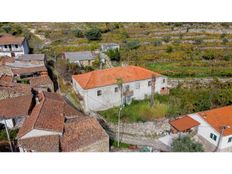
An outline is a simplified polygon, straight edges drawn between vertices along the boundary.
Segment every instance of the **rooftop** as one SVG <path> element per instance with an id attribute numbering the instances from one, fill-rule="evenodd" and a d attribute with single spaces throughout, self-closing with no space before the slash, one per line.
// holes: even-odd
<path id="1" fill-rule="evenodd" d="M 88 60 L 92 60 L 96 58 L 96 56 L 90 51 L 82 51 L 78 52 L 64 52 L 64 54 L 65 58 L 70 60 L 72 62 L 77 61 Z"/>
<path id="2" fill-rule="evenodd" d="M 0 118 L 4 117 L 5 118 L 12 118 L 26 116 L 29 114 L 30 109 L 32 102 L 32 96 L 30 95 L 25 95 L 27 96 L 22 96 L 11 98 L 0 100 Z"/>
<path id="3" fill-rule="evenodd" d="M 7 35 L 4 35 L 0 36 L 0 45 L 4 45 L 17 44 L 19 45 L 22 44 L 25 38 L 23 37 L 16 36 L 5 34 Z"/>
<path id="4" fill-rule="evenodd" d="M 61 145 L 62 151 L 66 152 L 71 151 L 75 151 L 79 149 L 87 146 L 100 140 L 108 137 L 104 130 L 100 125 L 95 118 L 93 118 L 85 116 L 86 117 L 79 117 L 75 119 L 68 121 L 65 125 L 64 134 L 62 138 L 61 139 Z"/>
<path id="5" fill-rule="evenodd" d="M 17 59 L 17 60 L 24 61 L 44 61 L 45 57 L 45 55 L 43 54 L 22 54 L 24 55 L 20 55 Z"/>
<path id="6" fill-rule="evenodd" d="M 24 84 L 9 82 L 4 81 L 0 80 L 0 90 L 7 90 L 8 92 L 19 93 L 21 95 L 27 95 L 31 94 L 31 89 L 29 85 L 28 84 Z"/>
<path id="7" fill-rule="evenodd" d="M 33 88 L 38 87 L 42 85 L 48 85 L 53 84 L 53 83 L 49 77 L 48 75 L 42 75 L 44 76 L 32 77 L 30 80 L 30 86 Z"/>
<path id="8" fill-rule="evenodd" d="M 227 127 L 224 131 L 224 136 L 231 135 L 232 133 L 232 105 L 223 107 L 219 108 L 213 109 L 207 111 L 199 112 L 198 115 L 199 115 L 209 124 L 219 133 L 220 133 L 223 126 L 227 126 Z"/>
<path id="9" fill-rule="evenodd" d="M 12 72 L 15 74 L 24 74 L 31 73 L 42 72 L 47 71 L 46 67 L 44 66 L 38 66 L 40 67 L 36 67 L 24 68 L 16 68 L 12 69 Z"/>
<path id="10" fill-rule="evenodd" d="M 100 87 L 105 86 L 112 85 L 117 83 L 117 79 L 122 78 L 124 83 L 136 81 L 140 80 L 151 79 L 153 75 L 157 76 L 161 76 L 160 74 L 146 69 L 141 67 L 135 66 L 126 66 L 124 67 L 117 67 L 101 70 L 97 70 L 82 74 L 78 75 L 74 75 L 72 76 L 74 80 L 76 80 L 83 89 L 88 89 Z"/>
<path id="11" fill-rule="evenodd" d="M 185 131 L 199 125 L 200 123 L 188 116 L 184 116 L 175 120 L 173 120 L 169 122 L 171 126 L 172 126 L 177 130 L 181 132 Z"/>
<path id="12" fill-rule="evenodd" d="M 21 146 L 29 150 L 31 150 L 39 152 L 59 152 L 59 135 L 47 135 L 49 136 L 44 136 L 28 138 L 23 139 L 18 141 L 19 146 Z"/>

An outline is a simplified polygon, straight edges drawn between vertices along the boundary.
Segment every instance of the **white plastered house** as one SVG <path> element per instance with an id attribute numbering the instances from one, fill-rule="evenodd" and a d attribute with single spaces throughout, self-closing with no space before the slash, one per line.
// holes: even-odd
<path id="1" fill-rule="evenodd" d="M 83 101 L 84 109 L 86 112 L 91 111 L 96 111 L 105 110 L 116 106 L 120 106 L 121 102 L 121 91 L 117 82 L 117 79 L 121 79 L 123 83 L 122 84 L 122 99 L 123 103 L 130 103 L 132 99 L 137 100 L 142 100 L 151 95 L 152 76 L 156 77 L 155 78 L 155 84 L 154 91 L 155 93 L 164 94 L 168 93 L 167 82 L 167 77 L 149 70 L 136 66 L 127 66 L 123 67 L 116 67 L 102 70 L 98 70 L 78 75 L 73 75 L 72 79 L 73 83 L 73 87 L 76 93 L 82 97 Z"/>

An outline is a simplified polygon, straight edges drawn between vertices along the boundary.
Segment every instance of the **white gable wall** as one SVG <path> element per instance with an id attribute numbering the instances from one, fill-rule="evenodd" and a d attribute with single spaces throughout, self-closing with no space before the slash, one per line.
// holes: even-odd
<path id="1" fill-rule="evenodd" d="M 43 136 L 50 135 L 62 135 L 62 133 L 60 132 L 50 131 L 35 129 L 32 130 L 23 136 L 22 135 L 21 139 L 35 137 Z"/>
<path id="2" fill-rule="evenodd" d="M 204 138 L 209 142 L 216 146 L 218 145 L 218 142 L 220 137 L 220 133 L 216 131 L 216 130 L 197 114 L 189 114 L 189 116 L 200 123 L 200 125 L 198 127 L 198 134 L 202 136 Z M 229 148 L 227 147 L 232 147 L 232 142 L 228 143 L 228 141 L 229 137 L 232 137 L 232 135 L 227 136 L 223 136 L 220 143 L 219 148 L 220 149 Z M 217 140 L 215 142 L 214 140 L 210 138 L 210 133 L 212 133 L 216 135 L 217 136 Z"/>
<path id="3" fill-rule="evenodd" d="M 121 101 L 120 100 L 120 90 L 119 92 L 115 92 L 115 88 L 119 86 L 117 84 L 113 85 L 96 88 L 84 90 L 81 87 L 73 78 L 73 87 L 77 93 L 78 93 L 83 97 L 84 101 L 84 106 L 85 106 L 84 110 L 87 111 L 91 110 L 96 111 L 103 110 L 117 106 L 120 106 Z M 135 81 L 127 83 L 124 83 L 123 86 L 129 85 L 131 90 L 135 91 L 132 97 L 132 98 L 136 100 L 141 100 L 145 99 L 145 95 L 149 96 L 150 94 L 151 96 L 151 86 L 148 86 L 148 81 L 151 81 L 151 79 L 147 79 L 145 80 Z M 156 83 L 155 92 L 159 94 L 162 87 L 167 87 L 167 77 L 163 76 L 161 76 L 156 78 Z M 97 96 L 97 92 L 98 90 L 102 90 L 102 94 L 101 96 Z M 139 89 L 136 89 L 136 85 L 138 82 L 140 86 Z M 163 79 L 165 79 L 165 82 L 163 82 Z"/>

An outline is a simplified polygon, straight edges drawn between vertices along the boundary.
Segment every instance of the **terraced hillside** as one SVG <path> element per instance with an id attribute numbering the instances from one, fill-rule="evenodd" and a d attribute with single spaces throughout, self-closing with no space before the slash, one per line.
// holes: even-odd
<path id="1" fill-rule="evenodd" d="M 90 50 L 94 50 L 99 49 L 100 43 L 112 42 L 121 44 L 120 56 L 121 54 L 121 63 L 140 65 L 172 77 L 208 77 L 212 76 L 227 77 L 232 77 L 232 23 L 24 23 L 23 26 L 27 28 L 46 43 L 46 47 L 44 49 L 35 51 L 42 51 L 47 50 L 57 55 L 65 51 Z M 100 40 L 90 41 L 83 36 L 75 36 L 75 31 L 79 30 L 84 35 L 85 32 L 92 28 L 96 28 L 100 29 L 102 36 Z"/>

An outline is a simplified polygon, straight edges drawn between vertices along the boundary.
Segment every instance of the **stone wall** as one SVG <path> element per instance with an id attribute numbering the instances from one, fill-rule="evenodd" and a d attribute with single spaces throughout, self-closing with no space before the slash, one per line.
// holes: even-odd
<path id="1" fill-rule="evenodd" d="M 170 147 L 167 146 L 161 142 L 158 138 L 167 134 L 168 134 L 169 130 L 170 130 L 170 126 L 168 122 L 168 119 L 160 119 L 158 120 L 153 122 L 137 123 L 121 123 L 120 126 L 119 134 L 120 142 L 135 145 L 150 146 L 157 150 L 164 151 L 170 151 Z M 108 123 L 100 115 L 93 112 L 89 115 L 95 117 L 106 131 L 110 138 L 116 140 L 117 142 L 117 135 L 118 129 L 117 124 Z"/>
<path id="2" fill-rule="evenodd" d="M 79 152 L 109 152 L 109 138 L 107 137 L 94 143 L 88 146 L 86 146 L 82 148 L 77 150 Z"/>
<path id="3" fill-rule="evenodd" d="M 185 87 L 190 87 L 195 84 L 195 85 L 197 84 L 202 86 L 206 86 L 215 80 L 212 78 L 168 78 L 168 84 L 170 88 L 175 88 L 180 84 L 182 84 L 184 88 Z M 218 78 L 218 79 L 221 83 L 232 82 L 232 78 Z"/>

